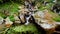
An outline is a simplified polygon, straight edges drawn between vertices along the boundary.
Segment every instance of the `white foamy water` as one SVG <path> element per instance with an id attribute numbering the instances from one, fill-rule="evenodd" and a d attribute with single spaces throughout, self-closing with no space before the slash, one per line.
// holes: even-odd
<path id="1" fill-rule="evenodd" d="M 31 17 L 31 15 L 28 17 L 26 17 L 26 20 L 27 22 L 24 24 L 27 25 L 29 24 L 29 21 L 28 21 L 30 17 Z"/>
<path id="2" fill-rule="evenodd" d="M 52 1 L 55 3 L 56 3 L 57 0 Z"/>

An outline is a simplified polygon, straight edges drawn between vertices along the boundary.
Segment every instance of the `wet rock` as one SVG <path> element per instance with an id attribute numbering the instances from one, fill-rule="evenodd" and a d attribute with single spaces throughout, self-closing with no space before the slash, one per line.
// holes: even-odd
<path id="1" fill-rule="evenodd" d="M 58 25 L 60 25 L 60 22 L 54 22 Z"/>
<path id="2" fill-rule="evenodd" d="M 52 18 L 53 16 L 47 11 L 49 10 L 44 10 L 44 19 L 49 21 L 47 22 L 50 24 L 55 23 L 55 22 Z"/>
<path id="3" fill-rule="evenodd" d="M 40 16 L 36 14 L 37 15 L 34 15 L 35 20 L 36 22 L 40 22 Z"/>
<path id="4" fill-rule="evenodd" d="M 42 21 L 40 20 L 44 18 L 44 13 L 41 11 L 39 11 L 35 13 L 34 16 L 34 17 L 36 21 L 37 22 L 42 23 L 39 21 Z"/>
<path id="5" fill-rule="evenodd" d="M 12 20 L 11 22 L 8 16 L 5 20 L 6 22 L 5 23 L 6 27 L 10 27 L 13 23 Z"/>
<path id="6" fill-rule="evenodd" d="M 51 24 L 49 24 L 48 20 L 41 20 L 41 23 L 38 23 L 46 32 L 48 34 L 48 33 L 51 34 L 55 31 L 56 24 L 55 23 Z"/>
<path id="7" fill-rule="evenodd" d="M 49 21 L 47 20 L 41 19 L 41 24 L 46 23 Z"/>
<path id="8" fill-rule="evenodd" d="M 25 23 L 25 19 L 24 15 L 21 15 L 19 16 L 22 23 Z"/>
<path id="9" fill-rule="evenodd" d="M 55 28 L 55 25 L 54 24 L 42 23 L 44 24 L 40 24 L 44 29 L 48 29 Z"/>
<path id="10" fill-rule="evenodd" d="M 2 24 L 4 19 L 0 16 L 0 24 Z"/>
<path id="11" fill-rule="evenodd" d="M 30 5 L 28 1 L 23 2 L 26 4 L 24 4 L 27 9 Z"/>
<path id="12" fill-rule="evenodd" d="M 26 13 L 30 11 L 26 8 L 23 9 L 19 10 L 20 12 L 19 11 L 20 15 L 28 14 Z"/>
<path id="13" fill-rule="evenodd" d="M 18 7 L 19 9 L 23 9 L 24 7 L 24 5 Z"/>
<path id="14" fill-rule="evenodd" d="M 41 26 L 41 27 L 47 31 L 47 34 L 49 31 L 49 34 L 53 33 L 55 30 L 56 25 L 54 21 L 52 20 L 52 16 L 53 15 L 49 14 L 48 10 L 43 10 L 45 11 L 40 11 L 35 13 L 34 16 L 36 23 Z"/>
<path id="15" fill-rule="evenodd" d="M 24 8 L 26 9 L 22 9 L 20 12 L 19 16 L 22 23 L 23 23 L 27 20 L 25 20 L 25 15 L 28 15 L 29 12 L 28 9 Z"/>
<path id="16" fill-rule="evenodd" d="M 21 23 L 21 22 L 17 15 L 14 15 L 15 23 Z"/>

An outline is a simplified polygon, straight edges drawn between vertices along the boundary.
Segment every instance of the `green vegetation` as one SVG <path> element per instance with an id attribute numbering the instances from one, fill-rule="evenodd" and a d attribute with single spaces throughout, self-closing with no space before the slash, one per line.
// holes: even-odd
<path id="1" fill-rule="evenodd" d="M 4 11 L 6 11 L 9 12 L 9 15 L 8 16 L 10 18 L 11 21 L 14 21 L 15 20 L 13 14 L 18 14 L 18 10 L 20 9 L 18 7 L 21 6 L 21 4 L 24 4 L 23 2 L 24 2 L 24 0 L 13 0 L 13 1 L 9 0 L 9 1 L 11 1 L 11 2 L 5 2 L 5 3 L 3 3 L 4 0 L 0 0 L 0 3 L 2 3 L 2 4 L 0 4 L 0 16 L 2 16 L 3 18 L 6 18 L 7 16 L 6 14 L 4 14 Z M 6 34 L 22 34 L 22 32 L 26 34 L 28 32 L 28 33 L 40 34 L 40 32 L 38 32 L 38 30 L 37 30 L 36 26 L 34 24 L 30 24 L 26 26 L 26 25 L 18 25 L 18 26 L 13 26 L 9 28 L 9 30 L 7 30 L 7 33 L 5 32 Z M 44 9 L 47 9 L 50 10 L 50 14 L 53 15 L 54 18 L 52 18 L 53 20 L 57 22 L 60 22 L 60 16 L 57 15 L 51 11 L 50 9 L 51 9 L 52 5 L 54 5 L 53 3 L 49 3 L 48 5 L 45 6 L 42 4 L 43 0 L 38 0 L 40 4 L 41 3 L 40 7 L 39 7 L 39 10 L 42 10 L 43 11 Z M 50 0 L 48 1 L 48 0 L 44 0 L 48 2 L 52 2 L 52 0 Z M 15 1 L 13 2 L 13 1 Z M 4 34 L 4 33 L 3 34 Z"/>
<path id="2" fill-rule="evenodd" d="M 54 11 L 51 11 L 52 4 L 53 6 L 54 4 L 54 3 L 49 3 L 48 5 L 44 6 L 41 4 L 43 6 L 41 6 L 38 8 L 42 11 L 46 9 L 48 9 L 49 13 L 53 16 L 51 17 L 55 17 L 51 19 L 55 20 L 53 21 L 60 22 L 60 16 L 57 14 L 52 12 Z"/>
<path id="3" fill-rule="evenodd" d="M 50 10 L 49 12 L 52 16 L 53 18 L 52 19 L 57 22 L 60 22 L 60 16 L 58 14 L 54 13 Z"/>
<path id="4" fill-rule="evenodd" d="M 9 17 L 12 22 L 15 21 L 14 17 L 15 16 L 11 15 Z"/>
<path id="5" fill-rule="evenodd" d="M 11 29 L 7 31 L 7 34 L 22 34 L 22 32 L 26 34 L 28 33 L 26 32 L 30 33 L 39 34 L 41 33 L 39 32 L 38 31 L 34 24 L 30 23 L 32 24 L 26 25 L 20 25 L 9 28 Z"/>
<path id="6" fill-rule="evenodd" d="M 13 13 L 17 14 L 19 9 L 17 8 L 21 5 L 17 3 L 7 2 L 5 3 L 0 5 L 0 17 L 1 15 L 4 19 L 7 15 L 4 14 L 4 11 L 9 12 L 10 16 L 11 15 L 15 14 Z"/>
<path id="7" fill-rule="evenodd" d="M 56 22 L 60 22 L 60 17 L 55 17 L 52 19 L 56 21 Z"/>

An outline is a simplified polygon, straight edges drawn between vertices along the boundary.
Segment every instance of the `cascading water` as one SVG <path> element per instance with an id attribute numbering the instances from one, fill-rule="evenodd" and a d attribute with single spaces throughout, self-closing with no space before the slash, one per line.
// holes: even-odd
<path id="1" fill-rule="evenodd" d="M 28 12 L 29 16 L 24 17 L 26 18 L 26 22 L 25 25 L 28 25 L 29 24 L 29 20 L 31 17 L 32 14 L 33 16 L 33 12 L 32 9 L 33 11 L 31 4 L 27 1 L 25 1 L 25 7 L 28 9 L 29 13 Z M 31 10 L 32 12 L 30 12 Z"/>
<path id="2" fill-rule="evenodd" d="M 26 21 L 25 25 L 28 25 L 29 23 L 29 19 L 31 16 L 27 17 L 26 16 Z"/>

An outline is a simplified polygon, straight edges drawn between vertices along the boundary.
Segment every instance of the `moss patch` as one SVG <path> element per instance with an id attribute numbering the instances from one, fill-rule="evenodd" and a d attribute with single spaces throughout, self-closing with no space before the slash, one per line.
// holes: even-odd
<path id="1" fill-rule="evenodd" d="M 13 34 L 11 33 L 15 34 L 19 34 L 17 33 L 22 34 L 22 32 L 26 34 L 28 32 L 29 33 L 40 34 L 34 24 L 31 24 L 27 25 L 23 25 L 12 27 L 10 29 L 7 34 Z"/>
<path id="2" fill-rule="evenodd" d="M 7 2 L 3 4 L 0 4 L 0 16 L 4 17 L 3 18 L 7 16 L 4 14 L 3 13 L 4 10 L 9 12 L 10 14 L 11 15 L 15 14 L 13 13 L 17 14 L 19 9 L 17 8 L 21 5 L 17 3 L 12 2 L 14 3 L 10 2 Z"/>

